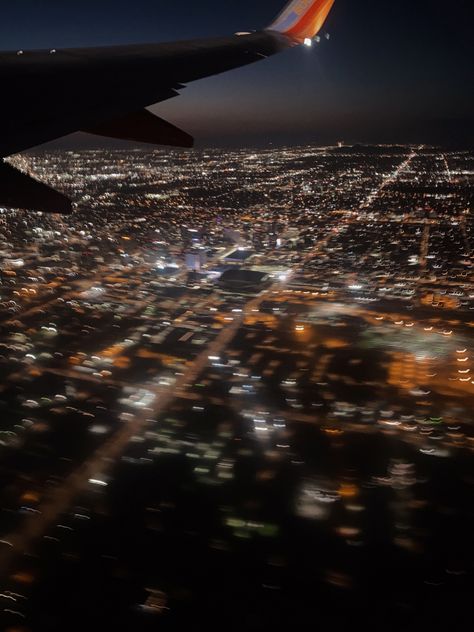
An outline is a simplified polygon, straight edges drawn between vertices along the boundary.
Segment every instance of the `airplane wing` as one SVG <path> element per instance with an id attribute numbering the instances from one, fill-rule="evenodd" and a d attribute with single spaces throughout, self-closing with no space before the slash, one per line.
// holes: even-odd
<path id="1" fill-rule="evenodd" d="M 3 89 L 0 104 L 0 158 L 80 130 L 129 140 L 188 147 L 192 146 L 193 138 L 145 109 L 150 105 L 177 96 L 187 83 L 255 62 L 303 42 L 315 36 L 322 26 L 335 0 L 293 0 L 267 29 L 258 32 L 237 34 L 231 37 L 173 43 L 43 51 L 20 51 L 0 53 L 0 83 Z M 8 199 L 11 205 L 12 194 L 10 190 Z M 0 176 L 0 205 L 2 197 Z"/>

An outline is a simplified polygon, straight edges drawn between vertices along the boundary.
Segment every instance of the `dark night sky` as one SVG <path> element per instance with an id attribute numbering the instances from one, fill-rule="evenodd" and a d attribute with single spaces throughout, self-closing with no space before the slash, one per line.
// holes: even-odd
<path id="1" fill-rule="evenodd" d="M 473 90 L 472 0 L 337 0 L 325 28 L 332 37 L 311 50 L 298 48 L 255 65 L 189 85 L 180 97 L 158 106 L 155 111 L 194 134 L 200 144 L 258 144 L 272 142 L 331 142 L 338 139 L 366 141 L 454 141 L 472 145 L 474 127 L 472 110 Z M 162 0 L 23 0 L 2 3 L 0 27 L 0 50 L 100 45 L 163 41 L 230 34 L 238 30 L 251 30 L 265 26 L 282 7 L 286 0 L 202 0 L 166 2 Z"/>

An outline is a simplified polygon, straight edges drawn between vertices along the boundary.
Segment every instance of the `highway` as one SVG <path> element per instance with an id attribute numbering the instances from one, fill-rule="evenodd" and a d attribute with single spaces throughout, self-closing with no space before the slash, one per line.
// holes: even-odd
<path id="1" fill-rule="evenodd" d="M 412 151 L 408 157 L 390 174 L 386 175 L 379 186 L 372 191 L 366 199 L 361 202 L 359 209 L 361 210 L 368 209 L 375 201 L 387 186 L 389 186 L 395 182 L 403 172 L 407 170 L 412 161 L 423 148 L 423 146 L 419 146 L 416 150 Z"/>

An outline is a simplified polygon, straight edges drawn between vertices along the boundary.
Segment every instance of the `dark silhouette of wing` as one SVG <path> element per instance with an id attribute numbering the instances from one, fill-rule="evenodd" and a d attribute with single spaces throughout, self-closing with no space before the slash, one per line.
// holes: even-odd
<path id="1" fill-rule="evenodd" d="M 193 140 L 188 134 L 145 110 L 148 106 L 177 96 L 187 83 L 255 62 L 298 44 L 311 43 L 311 39 L 321 28 L 335 0 L 292 0 L 266 30 L 252 33 L 240 33 L 230 37 L 173 43 L 64 50 L 0 52 L 0 84 L 3 88 L 0 103 L 0 159 L 23 150 L 77 131 L 84 131 L 123 139 L 188 147 L 192 146 Z M 15 186 L 8 188 L 9 205 L 30 208 L 22 194 L 15 197 Z M 44 206 L 54 207 L 54 197 L 46 204 L 46 190 L 42 191 Z M 3 170 L 3 184 L 12 172 L 9 166 Z M 14 181 L 22 181 L 24 194 L 27 176 L 23 174 Z M 33 181 L 29 190 L 38 192 L 38 181 Z M 58 210 L 64 209 L 57 197 Z"/>

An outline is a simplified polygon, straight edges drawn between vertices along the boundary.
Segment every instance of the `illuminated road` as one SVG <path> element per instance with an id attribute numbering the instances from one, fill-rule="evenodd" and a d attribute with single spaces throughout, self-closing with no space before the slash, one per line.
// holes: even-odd
<path id="1" fill-rule="evenodd" d="M 453 176 L 451 171 L 449 167 L 449 163 L 448 162 L 445 154 L 442 154 L 441 157 L 444 163 L 448 182 L 451 184 L 455 183 L 454 182 Z"/>
<path id="2" fill-rule="evenodd" d="M 471 257 L 472 251 L 467 230 L 467 227 L 466 223 L 467 219 L 467 214 L 466 216 L 462 215 L 459 220 L 462 233 L 466 249 L 466 253 Z"/>
<path id="3" fill-rule="evenodd" d="M 245 305 L 241 314 L 236 314 L 233 320 L 223 327 L 217 336 L 196 358 L 172 388 L 144 385 L 155 397 L 153 404 L 148 408 L 138 413 L 96 451 L 65 480 L 62 485 L 54 490 L 49 498 L 38 507 L 39 513 L 26 520 L 20 529 L 3 538 L 3 548 L 0 554 L 0 574 L 5 574 L 16 555 L 26 552 L 55 522 L 61 514 L 67 511 L 79 491 L 87 487 L 90 479 L 105 475 L 124 451 L 133 436 L 140 435 L 148 428 L 151 419 L 156 419 L 178 397 L 182 397 L 209 364 L 209 356 L 219 356 L 235 336 L 246 315 L 250 315 L 266 297 L 266 292 L 252 299 Z"/>
<path id="4" fill-rule="evenodd" d="M 429 253 L 430 233 L 430 225 L 425 221 L 423 232 L 420 249 L 420 263 L 419 261 L 421 271 L 424 273 L 426 272 L 427 262 L 427 257 Z M 420 279 L 420 283 L 424 280 Z"/>
<path id="5" fill-rule="evenodd" d="M 14 553 L 18 554 L 26 551 L 34 541 L 47 531 L 61 513 L 66 511 L 79 491 L 87 486 L 89 479 L 99 474 L 103 475 L 123 452 L 133 436 L 141 434 L 148 426 L 150 418 L 156 418 L 168 407 L 171 402 L 189 387 L 196 379 L 208 363 L 208 356 L 220 353 L 232 338 L 240 325 L 240 319 L 236 319 L 229 327 L 223 328 L 214 341 L 197 357 L 195 361 L 179 379 L 173 389 L 168 390 L 158 387 L 148 388 L 155 396 L 155 401 L 153 406 L 137 414 L 133 420 L 127 423 L 108 441 L 97 450 L 92 456 L 67 478 L 63 484 L 52 493 L 52 497 L 39 507 L 40 513 L 29 519 L 20 530 L 3 539 L 12 546 L 9 550 L 4 551 L 0 558 L 0 572 L 4 573 Z"/>
<path id="6" fill-rule="evenodd" d="M 423 146 L 419 146 L 417 149 L 411 152 L 407 159 L 402 162 L 392 173 L 385 176 L 381 184 L 371 192 L 367 198 L 360 204 L 360 210 L 369 208 L 387 186 L 389 186 L 395 182 L 403 172 L 407 170 L 413 160 L 417 155 L 419 151 L 423 149 Z"/>

